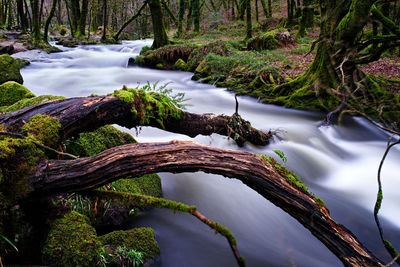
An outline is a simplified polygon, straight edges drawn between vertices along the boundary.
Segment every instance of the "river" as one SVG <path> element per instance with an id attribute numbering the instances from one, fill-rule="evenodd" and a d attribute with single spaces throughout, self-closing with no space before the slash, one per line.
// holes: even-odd
<path id="1" fill-rule="evenodd" d="M 152 142 L 174 140 L 192 140 L 207 145 L 228 149 L 238 149 L 254 153 L 270 155 L 280 159 L 272 150 L 277 149 L 283 151 L 288 160 L 285 166 L 299 175 L 312 192 L 324 199 L 333 219 L 346 226 L 377 256 L 387 260 L 388 256 L 381 244 L 373 218 L 373 208 L 377 191 L 376 175 L 379 163 L 385 149 L 388 135 L 377 129 L 363 119 L 346 117 L 336 125 L 328 127 L 319 126 L 324 117 L 321 113 L 300 111 L 271 105 L 259 104 L 255 98 L 239 97 L 239 113 L 255 127 L 266 131 L 273 130 L 277 136 L 271 146 L 257 147 L 247 144 L 241 149 L 231 140 L 215 134 L 210 137 L 200 136 L 193 138 L 145 126 L 137 133 L 135 129 L 118 128 L 131 133 L 139 142 Z M 201 173 L 179 174 L 161 173 L 164 197 L 191 205 L 196 205 L 203 214 L 229 228 L 237 239 L 239 251 L 246 259 L 249 266 L 342 266 L 341 262 L 305 228 L 285 213 L 239 181 L 220 176 Z M 190 72 L 156 70 L 128 65 L 129 58 L 136 56 L 144 45 L 151 45 L 152 40 L 124 41 L 121 45 L 80 46 L 76 48 L 63 48 L 63 52 L 54 54 L 32 51 L 19 53 L 14 56 L 31 60 L 31 65 L 21 70 L 24 80 L 24 85 L 37 95 L 48 94 L 70 97 L 110 93 L 124 85 L 134 88 L 147 82 L 165 84 L 176 92 L 184 92 L 189 104 L 187 110 L 191 112 L 224 114 L 231 115 L 235 109 L 234 95 L 224 89 L 192 81 Z M 226 240 L 188 214 L 176 214 L 168 210 L 154 209 L 148 213 L 134 218 L 129 225 L 153 227 L 162 253 L 154 266 L 209 266 L 237 266 Z M 400 241 L 400 215 L 398 211 L 399 195 L 400 149 L 395 147 L 390 153 L 382 170 L 384 197 L 381 216 L 386 237 L 396 246 Z"/>

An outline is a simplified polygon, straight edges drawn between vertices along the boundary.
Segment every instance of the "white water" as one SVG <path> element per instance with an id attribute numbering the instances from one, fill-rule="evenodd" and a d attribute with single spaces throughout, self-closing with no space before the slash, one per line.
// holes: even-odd
<path id="1" fill-rule="evenodd" d="M 292 110 L 270 105 L 258 104 L 254 98 L 239 97 L 239 111 L 242 117 L 250 121 L 254 127 L 278 132 L 275 142 L 265 148 L 248 145 L 240 149 L 254 153 L 271 155 L 278 158 L 271 150 L 278 149 L 283 151 L 288 159 L 286 166 L 300 175 L 311 191 L 325 200 L 333 218 L 347 227 L 371 250 L 379 257 L 387 257 L 378 238 L 377 230 L 373 222 L 373 208 L 377 190 L 376 174 L 380 160 L 385 149 L 387 136 L 360 118 L 346 118 L 337 126 L 319 127 L 323 114 Z M 230 228 L 237 239 L 240 252 L 245 256 L 249 266 L 341 266 L 341 262 L 302 226 L 289 216 L 237 180 L 201 173 L 179 175 L 162 173 L 164 197 L 197 206 L 206 216 Z M 151 45 L 151 40 L 125 42 L 121 45 L 79 47 L 74 49 L 64 48 L 64 52 L 50 55 L 32 51 L 15 55 L 31 60 L 32 64 L 22 70 L 25 85 L 37 95 L 44 94 L 62 95 L 68 97 L 95 94 L 107 94 L 124 86 L 132 87 L 148 82 L 172 83 L 168 86 L 178 92 L 184 92 L 191 105 L 187 110 L 204 114 L 209 112 L 230 114 L 234 112 L 235 104 L 233 95 L 226 90 L 190 81 L 191 74 L 186 72 L 153 70 L 139 67 L 127 67 L 128 59 L 137 55 L 143 45 Z M 131 225 L 153 227 L 162 252 L 156 266 L 236 266 L 226 241 L 190 216 L 185 214 L 177 214 L 164 210 L 153 210 L 148 214 L 134 219 Z M 398 207 L 400 196 L 398 192 L 400 167 L 398 163 L 400 158 L 400 150 L 396 148 L 390 152 L 383 169 L 384 200 L 381 215 L 387 237 L 394 245 L 399 244 L 400 218 Z M 147 127 L 136 137 L 139 142 L 165 141 L 175 139 L 196 141 L 204 144 L 229 149 L 239 149 L 232 140 L 216 135 L 209 137 L 201 136 L 193 138 Z M 124 129 L 134 135 L 136 131 Z"/>

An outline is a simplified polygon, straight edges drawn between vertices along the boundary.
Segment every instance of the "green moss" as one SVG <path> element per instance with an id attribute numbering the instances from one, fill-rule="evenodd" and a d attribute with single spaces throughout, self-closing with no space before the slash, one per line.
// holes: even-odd
<path id="1" fill-rule="evenodd" d="M 52 147 L 56 147 L 59 142 L 59 132 L 61 128 L 61 125 L 57 118 L 46 115 L 41 114 L 37 114 L 29 119 L 27 123 L 24 124 L 21 128 L 22 131 L 28 131 L 28 137 L 36 141 L 48 146 Z"/>
<path id="2" fill-rule="evenodd" d="M 144 253 L 144 258 L 154 258 L 160 254 L 160 250 L 156 241 L 155 238 L 154 230 L 150 228 L 136 228 L 131 230 L 125 231 L 115 231 L 99 237 L 100 242 L 105 246 L 109 246 L 114 248 L 121 247 L 125 246 L 128 250 L 133 249 L 140 252 Z"/>
<path id="3" fill-rule="evenodd" d="M 0 84 L 2 84 L 8 81 L 14 81 L 23 84 L 23 79 L 20 73 L 20 65 L 18 61 L 12 57 L 7 54 L 3 54 L 5 55 L 0 55 Z"/>
<path id="4" fill-rule="evenodd" d="M 180 109 L 175 106 L 174 100 L 165 95 L 154 92 L 143 90 L 145 89 L 136 89 L 124 88 L 120 90 L 114 91 L 114 95 L 121 99 L 123 101 L 127 103 L 132 105 L 132 115 L 134 119 L 138 120 L 138 125 L 158 125 L 164 127 L 163 121 L 171 117 L 175 119 L 180 119 L 181 113 Z"/>
<path id="5" fill-rule="evenodd" d="M 30 176 L 35 169 L 38 162 L 43 155 L 43 152 L 38 149 L 28 138 L 13 138 L 3 135 L 0 138 L 0 168 L 2 176 L 2 180 L 0 184 L 0 191 L 12 202 L 24 197 L 32 191 L 32 190 L 29 180 L 28 182 Z"/>
<path id="6" fill-rule="evenodd" d="M 98 260 L 97 256 L 101 244 L 98 239 L 95 229 L 89 225 L 89 219 L 85 216 L 73 211 L 64 215 L 64 217 L 54 221 L 46 239 L 46 241 L 42 250 L 43 263 L 53 266 L 95 266 Z"/>
<path id="7" fill-rule="evenodd" d="M 187 65 L 185 61 L 181 59 L 178 59 L 175 63 L 173 67 L 175 68 L 173 69 L 185 71 L 187 69 Z"/>
<path id="8" fill-rule="evenodd" d="M 113 183 L 113 187 L 114 187 L 116 191 L 147 195 L 155 197 L 161 197 L 162 195 L 161 182 L 161 178 L 156 174 L 148 174 L 143 176 L 131 179 L 121 179 Z"/>
<path id="9" fill-rule="evenodd" d="M 13 112 L 29 106 L 41 103 L 44 103 L 53 100 L 58 100 L 65 99 L 65 97 L 59 96 L 46 95 L 42 95 L 42 96 L 27 98 L 22 99 L 12 105 L 0 108 L 0 112 L 6 112 L 4 113 Z"/>
<path id="10" fill-rule="evenodd" d="M 324 201 L 320 198 L 311 193 L 304 183 L 301 180 L 299 176 L 290 171 L 285 167 L 279 164 L 274 158 L 265 156 L 266 155 L 261 155 L 260 157 L 271 165 L 279 174 L 281 176 L 290 184 L 298 189 L 303 192 L 313 197 L 314 201 L 316 201 L 316 203 L 322 207 L 325 205 Z"/>
<path id="11" fill-rule="evenodd" d="M 254 37 L 249 40 L 248 39 L 247 48 L 250 50 L 271 50 L 276 48 L 279 46 L 279 42 L 276 38 L 275 36 L 277 32 L 273 30 L 273 31 L 266 32 Z"/>
<path id="12" fill-rule="evenodd" d="M 121 131 L 110 125 L 105 125 L 91 132 L 80 133 L 77 138 L 71 138 L 64 142 L 66 146 L 69 153 L 80 156 L 93 156 L 101 152 L 110 148 L 126 144 L 132 143 L 136 143 L 136 140 L 129 134 Z"/>
<path id="13" fill-rule="evenodd" d="M 0 106 L 8 106 L 13 104 L 22 99 L 27 98 L 35 97 L 35 95 L 29 91 L 26 87 L 16 82 L 12 81 L 8 81 L 0 85 Z"/>

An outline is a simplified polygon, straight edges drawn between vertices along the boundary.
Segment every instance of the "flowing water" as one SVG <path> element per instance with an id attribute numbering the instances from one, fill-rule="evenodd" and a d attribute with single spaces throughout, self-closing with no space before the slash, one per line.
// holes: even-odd
<path id="1" fill-rule="evenodd" d="M 270 146 L 256 147 L 249 144 L 240 149 L 233 141 L 215 134 L 210 137 L 200 136 L 193 139 L 183 135 L 175 134 L 149 127 L 143 127 L 136 137 L 135 130 L 122 129 L 135 136 L 139 142 L 151 142 L 174 140 L 191 140 L 208 145 L 228 149 L 236 149 L 278 157 L 272 150 L 278 149 L 284 152 L 288 160 L 285 165 L 299 175 L 312 192 L 324 199 L 334 219 L 346 226 L 377 256 L 387 260 L 388 256 L 381 245 L 373 218 L 373 208 L 377 190 L 376 174 L 380 160 L 384 152 L 388 135 L 377 129 L 361 118 L 345 118 L 336 126 L 320 127 L 324 114 L 293 110 L 259 103 L 255 98 L 239 97 L 239 111 L 242 117 L 250 121 L 254 127 L 267 131 L 274 130 L 278 136 Z M 161 173 L 164 198 L 196 206 L 208 217 L 228 227 L 236 237 L 241 254 L 245 257 L 249 266 L 341 266 L 341 262 L 305 228 L 281 210 L 237 180 L 203 173 L 177 174 Z M 37 95 L 43 94 L 62 95 L 68 97 L 110 93 L 124 85 L 135 87 L 146 82 L 164 84 L 178 92 L 184 92 L 189 104 L 188 111 L 202 113 L 233 114 L 235 107 L 234 95 L 223 89 L 191 81 L 191 72 L 153 70 L 135 66 L 128 66 L 128 59 L 136 56 L 144 45 L 151 45 L 151 40 L 125 41 L 120 45 L 103 45 L 72 48 L 62 48 L 65 52 L 49 55 L 36 51 L 20 53 L 15 56 L 30 59 L 33 63 L 22 70 L 25 85 Z M 176 214 L 167 210 L 154 209 L 148 213 L 134 218 L 129 226 L 148 226 L 155 229 L 156 237 L 161 249 L 161 255 L 154 266 L 236 266 L 235 261 L 226 240 L 188 214 Z M 384 199 L 381 214 L 386 236 L 395 246 L 400 242 L 400 215 L 397 208 L 400 198 L 398 191 L 400 167 L 400 152 L 397 147 L 390 152 L 383 169 Z"/>

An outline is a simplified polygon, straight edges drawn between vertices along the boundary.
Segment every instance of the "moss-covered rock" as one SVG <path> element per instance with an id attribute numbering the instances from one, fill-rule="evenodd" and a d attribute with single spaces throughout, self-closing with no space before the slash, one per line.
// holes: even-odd
<path id="1" fill-rule="evenodd" d="M 0 84 L 1 84 L 8 81 L 14 81 L 23 84 L 23 80 L 22 76 L 20 72 L 20 65 L 18 61 L 12 57 L 7 54 L 3 54 L 5 55 L 0 55 Z"/>
<path id="2" fill-rule="evenodd" d="M 43 263 L 53 266 L 95 266 L 98 260 L 98 254 L 101 242 L 100 244 L 94 228 L 89 225 L 89 219 L 85 216 L 73 211 L 66 214 L 62 218 L 55 220 L 49 232 L 42 250 Z"/>
<path id="3" fill-rule="evenodd" d="M 181 59 L 178 59 L 175 63 L 173 67 L 175 68 L 173 69 L 185 71 L 187 69 L 187 65 L 185 61 Z"/>
<path id="4" fill-rule="evenodd" d="M 273 31 L 266 32 L 254 37 L 249 40 L 248 39 L 247 48 L 250 50 L 269 50 L 277 48 L 279 46 L 279 42 L 276 38 L 275 35 L 276 37 L 277 32 L 273 30 Z"/>
<path id="5" fill-rule="evenodd" d="M 99 237 L 99 239 L 104 246 L 109 246 L 115 249 L 115 248 L 124 246 L 128 249 L 133 249 L 139 251 L 143 253 L 145 258 L 155 258 L 161 252 L 156 241 L 155 242 L 155 237 L 154 230 L 150 228 L 137 228 L 127 231 L 115 231 L 105 235 Z"/>
<path id="6" fill-rule="evenodd" d="M 8 106 L 13 104 L 24 98 L 30 98 L 35 97 L 35 95 L 29 91 L 26 87 L 14 81 L 8 81 L 0 85 L 0 106 Z M 0 75 L 1 77 L 1 72 Z"/>

